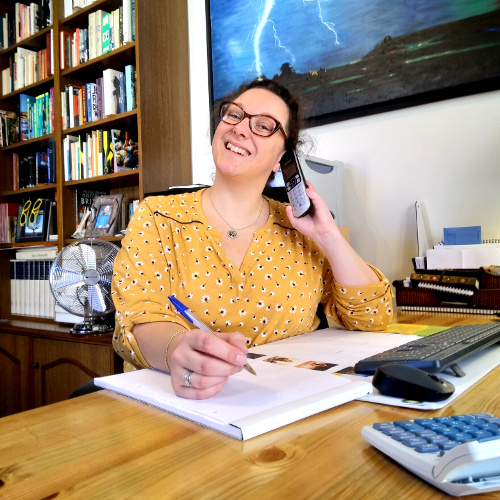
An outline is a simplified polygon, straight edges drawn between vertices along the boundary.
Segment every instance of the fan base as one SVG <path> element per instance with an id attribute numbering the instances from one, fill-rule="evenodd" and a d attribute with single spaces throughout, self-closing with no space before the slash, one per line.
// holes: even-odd
<path id="1" fill-rule="evenodd" d="M 96 324 L 89 322 L 85 322 L 76 324 L 70 329 L 70 333 L 78 335 L 96 334 L 100 334 L 112 332 L 113 328 L 108 325 L 100 324 Z"/>

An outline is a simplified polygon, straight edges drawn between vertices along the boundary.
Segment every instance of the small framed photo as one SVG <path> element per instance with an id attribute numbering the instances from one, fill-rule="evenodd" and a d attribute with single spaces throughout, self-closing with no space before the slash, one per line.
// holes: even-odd
<path id="1" fill-rule="evenodd" d="M 121 208 L 123 197 L 122 193 L 117 195 L 98 196 L 94 198 L 91 209 L 91 212 L 85 233 L 85 237 L 114 236 L 117 223 Z"/>

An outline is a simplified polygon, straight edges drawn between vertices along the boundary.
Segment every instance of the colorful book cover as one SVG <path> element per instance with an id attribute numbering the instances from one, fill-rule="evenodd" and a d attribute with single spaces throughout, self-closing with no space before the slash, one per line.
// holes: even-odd
<path id="1" fill-rule="evenodd" d="M 121 131 L 117 129 L 111 130 L 112 136 L 112 141 L 114 160 L 114 171 L 116 172 L 132 170 L 138 167 L 139 154 L 138 147 L 138 142 L 134 139 L 135 135 L 132 135 L 130 131 Z"/>
<path id="2" fill-rule="evenodd" d="M 31 112 L 31 109 L 34 103 L 35 99 L 31 96 L 24 94 L 20 94 L 20 121 L 21 141 L 25 141 L 33 138 L 30 129 L 29 117 Z"/>

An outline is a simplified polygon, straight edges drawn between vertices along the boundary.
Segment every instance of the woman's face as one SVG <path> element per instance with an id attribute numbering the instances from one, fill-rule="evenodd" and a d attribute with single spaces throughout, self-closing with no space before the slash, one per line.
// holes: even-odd
<path id="1" fill-rule="evenodd" d="M 279 166 L 279 160 L 285 150 L 285 142 L 283 136 L 279 131 L 268 137 L 262 137 L 254 134 L 249 127 L 249 119 L 245 118 L 240 123 L 233 125 L 221 121 L 216 130 L 212 144 L 213 157 L 218 173 L 230 176 L 241 176 L 254 179 L 261 178 L 267 180 L 272 171 L 276 171 Z M 289 114 L 288 107 L 282 99 L 268 90 L 256 88 L 246 91 L 233 101 L 250 115 L 265 114 L 272 116 L 284 126 L 288 123 Z"/>

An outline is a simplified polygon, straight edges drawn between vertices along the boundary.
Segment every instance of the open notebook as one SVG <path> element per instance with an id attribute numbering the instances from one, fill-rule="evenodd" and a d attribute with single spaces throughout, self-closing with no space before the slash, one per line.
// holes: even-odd
<path id="1" fill-rule="evenodd" d="M 457 389 L 453 397 L 438 404 L 412 402 L 380 395 L 371 386 L 371 376 L 353 376 L 353 368 L 356 362 L 369 356 L 406 343 L 419 337 L 411 334 L 403 334 L 349 331 L 342 328 L 330 328 L 252 348 L 249 352 L 250 363 L 258 375 L 251 375 L 245 370 L 231 377 L 224 389 L 216 396 L 207 400 L 198 401 L 179 398 L 173 393 L 168 374 L 153 370 L 143 370 L 95 379 L 96 385 L 135 399 L 227 434 L 241 440 L 245 440 L 334 407 L 355 399 L 398 406 L 428 409 L 444 406 L 479 380 L 500 363 L 500 346 L 493 346 L 467 360 L 465 366 L 467 375 L 462 379 L 451 377 Z M 404 325 L 393 325 L 405 332 Z M 423 327 L 422 335 L 426 335 L 429 328 Z"/>

